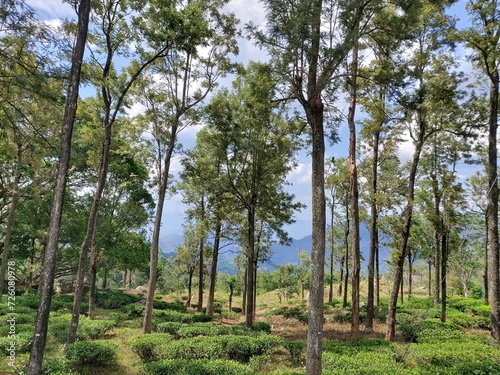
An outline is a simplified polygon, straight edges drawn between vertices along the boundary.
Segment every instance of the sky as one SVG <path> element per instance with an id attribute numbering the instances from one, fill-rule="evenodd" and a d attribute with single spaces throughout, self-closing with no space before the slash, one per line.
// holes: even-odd
<path id="1" fill-rule="evenodd" d="M 286 227 L 291 237 L 299 239 L 311 233 L 311 162 L 306 149 L 297 154 L 298 166 L 288 174 L 288 181 L 291 185 L 286 188 L 289 192 L 295 195 L 297 200 L 308 207 L 295 214 L 296 223 Z M 74 9 L 69 5 L 58 0 L 27 0 L 28 4 L 35 8 L 42 19 L 54 26 L 60 24 L 60 20 L 67 17 L 74 18 Z M 181 201 L 181 196 L 175 195 L 167 198 L 165 203 L 161 236 L 172 234 L 181 234 L 185 208 Z M 253 0 L 231 0 L 227 6 L 227 10 L 236 14 L 242 25 L 252 22 L 262 26 L 265 22 L 265 11 L 261 2 Z M 239 38 L 239 45 L 240 52 L 236 60 L 243 63 L 253 60 L 265 61 L 268 57 L 255 46 L 252 41 L 245 38 Z M 332 147 L 327 144 L 326 157 L 346 157 L 348 153 L 348 133 L 347 124 L 343 123 L 339 130 L 340 142 Z M 185 148 L 193 147 L 196 137 L 196 133 L 199 127 L 192 127 L 184 130 L 180 135 L 179 140 Z M 460 19 L 459 26 L 465 26 L 467 17 L 464 10 L 464 1 L 461 1 L 449 9 L 449 14 L 455 15 Z M 402 161 L 406 161 L 411 158 L 413 150 L 412 142 L 408 141 L 400 147 L 399 156 Z M 470 166 L 459 165 L 458 174 L 464 177 L 470 175 L 473 171 Z M 461 54 L 462 69 L 467 72 L 471 70 L 470 64 L 465 59 L 465 50 Z M 177 155 L 172 162 L 172 173 L 179 172 L 180 168 L 179 158 Z M 339 102 L 340 110 L 347 111 L 347 104 Z M 137 111 L 139 107 L 133 107 L 132 112 Z M 230 84 L 228 79 L 221 84 Z M 357 116 L 363 116 L 359 110 Z"/>

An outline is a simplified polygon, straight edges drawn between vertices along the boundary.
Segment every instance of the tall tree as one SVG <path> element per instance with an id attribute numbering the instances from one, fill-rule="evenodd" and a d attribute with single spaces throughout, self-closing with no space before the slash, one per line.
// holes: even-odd
<path id="1" fill-rule="evenodd" d="M 396 306 L 403 277 L 404 264 L 407 256 L 407 247 L 410 234 L 414 206 L 416 179 L 422 151 L 427 141 L 431 135 L 449 126 L 447 109 L 454 104 L 456 91 L 459 84 L 456 73 L 450 71 L 451 58 L 445 52 L 446 46 L 444 42 L 451 25 L 451 20 L 444 15 L 445 4 L 439 3 L 426 3 L 422 9 L 420 16 L 420 21 L 415 30 L 415 44 L 414 53 L 408 62 L 411 69 L 407 73 L 413 84 L 413 92 L 407 92 L 400 97 L 399 101 L 404 110 L 404 122 L 408 129 L 414 147 L 414 151 L 410 164 L 408 181 L 406 189 L 406 201 L 403 216 L 396 261 L 395 276 L 390 300 L 387 323 L 386 340 L 393 341 L 395 334 L 395 324 Z"/>
<path id="2" fill-rule="evenodd" d="M 350 2 L 339 4 L 333 3 L 325 7 L 322 0 L 309 1 L 297 0 L 292 2 L 286 1 L 266 1 L 267 19 L 269 27 L 266 33 L 251 24 L 251 30 L 260 44 L 269 51 L 274 63 L 283 75 L 290 98 L 298 100 L 304 111 L 310 128 L 312 151 L 312 248 L 311 285 L 309 303 L 309 313 L 306 370 L 307 374 L 319 374 L 321 370 L 323 326 L 324 276 L 325 251 L 326 217 L 324 171 L 325 173 L 324 115 L 325 107 L 323 99 L 324 94 L 332 88 L 332 78 L 341 66 L 354 43 L 358 38 L 360 28 L 350 28 L 349 25 L 356 25 L 361 22 L 365 6 L 371 1 Z M 342 23 L 339 17 L 344 17 L 349 18 L 349 22 Z"/>
<path id="3" fill-rule="evenodd" d="M 71 68 L 69 77 L 67 98 L 62 129 L 59 160 L 50 219 L 50 223 L 47 235 L 47 242 L 42 275 L 39 288 L 40 296 L 39 306 L 35 323 L 34 337 L 31 349 L 27 373 L 31 375 L 38 375 L 41 371 L 42 362 L 45 346 L 53 287 L 54 275 L 63 204 L 70 158 L 72 133 L 77 107 L 81 70 L 87 37 L 90 12 L 90 0 L 81 0 L 78 6 L 78 29 L 77 36 L 71 59 Z"/>
<path id="4" fill-rule="evenodd" d="M 214 145 L 221 154 L 226 183 L 238 206 L 245 211 L 246 218 L 244 228 L 246 235 L 240 243 L 246 248 L 245 254 L 247 259 L 246 323 L 250 328 L 253 324 L 256 265 L 259 259 L 259 248 L 262 242 L 258 236 L 259 228 L 263 228 L 264 224 L 286 241 L 288 236 L 281 230 L 282 224 L 292 222 L 293 211 L 301 207 L 293 201 L 293 196 L 283 191 L 286 175 L 294 164 L 294 154 L 298 146 L 297 140 L 289 124 L 296 125 L 293 120 L 284 118 L 285 114 L 280 106 L 272 103 L 274 83 L 269 66 L 252 62 L 247 69 L 235 80 L 233 94 L 224 89 L 213 99 L 207 109 L 209 125 L 217 136 L 218 142 Z"/>
<path id="5" fill-rule="evenodd" d="M 214 88 L 217 80 L 232 69 L 228 55 L 239 52 L 235 40 L 235 15 L 220 12 L 228 0 L 198 0 L 182 4 L 173 3 L 165 7 L 162 1 L 154 1 L 142 16 L 142 22 L 146 25 L 152 23 L 144 37 L 152 47 L 164 33 L 165 27 L 156 27 L 154 21 L 159 18 L 168 24 L 172 22 L 176 27 L 167 28 L 174 37 L 174 47 L 164 60 L 156 64 L 154 72 L 160 77 L 159 82 L 155 82 L 151 79 L 145 81 L 141 88 L 139 96 L 141 103 L 147 108 L 141 119 L 153 136 L 157 156 L 156 160 L 157 200 L 150 253 L 150 268 L 148 290 L 143 327 L 143 333 L 150 333 L 152 328 L 152 316 L 154 295 L 156 282 L 160 231 L 164 205 L 169 179 L 171 159 L 177 144 L 178 133 L 186 126 L 192 123 L 197 117 L 196 108 Z"/>
<path id="6" fill-rule="evenodd" d="M 492 0 L 467 1 L 467 8 L 472 18 L 472 27 L 461 34 L 462 39 L 466 41 L 468 47 L 474 51 L 473 61 L 479 66 L 489 79 L 489 119 L 487 127 L 488 143 L 487 161 L 488 191 L 487 199 L 488 235 L 489 252 L 488 257 L 489 268 L 488 273 L 488 286 L 492 325 L 491 334 L 495 340 L 500 341 L 500 253 L 498 219 L 498 202 L 499 196 L 497 162 L 497 138 L 499 91 L 499 72 L 500 54 L 498 50 L 498 46 L 500 39 L 500 11 L 498 1 Z"/>

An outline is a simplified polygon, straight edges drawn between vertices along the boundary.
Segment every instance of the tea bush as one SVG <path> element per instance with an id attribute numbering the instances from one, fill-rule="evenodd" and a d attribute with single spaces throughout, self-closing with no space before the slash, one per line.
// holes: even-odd
<path id="1" fill-rule="evenodd" d="M 70 365 L 75 366 L 107 366 L 112 365 L 116 362 L 117 354 L 117 345 L 105 340 L 97 340 L 95 341 L 78 341 L 68 346 L 65 352 L 65 357 Z"/>
<path id="2" fill-rule="evenodd" d="M 224 359 L 235 360 L 241 362 L 247 362 L 253 355 L 260 355 L 283 344 L 283 339 L 277 336 L 263 335 L 256 337 L 228 335 L 213 337 L 199 337 L 183 339 L 173 341 L 159 349 L 161 359 L 174 359 L 178 358 L 183 359 Z"/>
<path id="3" fill-rule="evenodd" d="M 172 335 L 161 333 L 151 333 L 153 334 L 142 335 L 137 337 L 131 341 L 130 345 L 133 352 L 138 355 L 143 362 L 147 362 L 156 361 L 160 358 L 162 347 L 173 339 Z"/>
<path id="4" fill-rule="evenodd" d="M 180 328 L 188 326 L 184 323 L 176 322 L 161 322 L 155 321 L 153 324 L 153 330 L 158 333 L 167 333 L 175 336 Z"/>
<path id="5" fill-rule="evenodd" d="M 28 353 L 30 350 L 33 338 L 33 331 L 24 331 L 16 334 L 14 339 L 7 337 L 9 336 L 4 336 L 0 337 L 0 357 L 6 357 L 10 354 L 11 344 L 13 341 L 15 344 L 15 351 L 16 355 L 23 353 Z"/>
<path id="6" fill-rule="evenodd" d="M 149 375 L 223 375 L 258 375 L 247 366 L 236 362 L 220 359 L 210 360 L 204 359 L 198 360 L 170 359 L 146 364 L 142 370 L 142 374 Z"/>
<path id="7" fill-rule="evenodd" d="M 93 320 L 81 315 L 77 331 L 77 338 L 80 340 L 88 340 L 86 339 L 94 340 L 102 337 L 110 331 L 116 326 L 116 321 L 112 320 Z"/>
<path id="8" fill-rule="evenodd" d="M 139 302 L 140 298 L 138 296 L 126 294 L 120 291 L 100 291 L 96 293 L 96 297 L 95 302 L 97 307 L 108 309 L 118 309 L 123 306 L 134 303 Z"/>
<path id="9" fill-rule="evenodd" d="M 179 302 L 168 302 L 156 300 L 154 300 L 153 303 L 153 308 L 159 310 L 169 310 L 181 312 L 185 312 L 187 310 L 186 309 L 185 305 Z"/>

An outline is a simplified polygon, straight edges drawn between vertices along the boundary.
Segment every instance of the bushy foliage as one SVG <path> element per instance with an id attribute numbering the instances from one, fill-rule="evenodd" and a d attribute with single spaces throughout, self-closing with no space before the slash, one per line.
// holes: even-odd
<path id="1" fill-rule="evenodd" d="M 463 337 L 464 335 L 462 328 L 456 324 L 451 322 L 442 322 L 438 319 L 433 318 L 415 322 L 410 320 L 400 323 L 400 329 L 404 338 L 409 341 L 416 342 L 420 342 L 437 340 L 441 341 L 454 339 Z"/>
<path id="2" fill-rule="evenodd" d="M 156 300 L 155 301 L 154 299 L 153 304 L 154 309 L 161 310 L 169 310 L 181 312 L 185 312 L 186 308 L 184 304 L 180 302 L 168 302 Z"/>
<path id="3" fill-rule="evenodd" d="M 246 366 L 237 362 L 219 359 L 211 360 L 204 359 L 198 360 L 172 359 L 146 364 L 142 370 L 142 373 L 146 375 L 210 375 L 256 375 L 256 373 Z"/>
<path id="4" fill-rule="evenodd" d="M 154 343 L 151 339 L 147 342 L 152 343 L 148 350 L 153 353 L 154 359 L 184 359 L 188 360 L 207 359 L 222 359 L 235 360 L 241 362 L 248 362 L 252 356 L 263 354 L 269 350 L 281 345 L 283 343 L 283 339 L 279 337 L 266 335 L 261 335 L 257 337 L 229 335 L 222 335 L 224 336 L 200 337 L 188 338 L 172 341 L 165 345 L 163 341 Z M 141 358 L 145 358 L 144 354 Z"/>
<path id="5" fill-rule="evenodd" d="M 116 321 L 112 320 L 92 320 L 84 316 L 83 315 L 80 319 L 77 332 L 77 338 L 80 340 L 85 340 L 89 339 L 93 340 L 101 338 L 110 331 L 116 326 Z"/>
<path id="6" fill-rule="evenodd" d="M 109 341 L 103 340 L 98 340 L 94 341 L 78 341 L 68 346 L 65 352 L 65 357 L 70 365 L 75 366 L 106 366 L 114 364 L 116 362 L 117 354 L 117 346 Z"/>
<path id="7" fill-rule="evenodd" d="M 155 332 L 160 333 L 167 333 L 175 336 L 180 328 L 185 326 L 186 328 L 187 324 L 178 322 L 157 322 L 156 320 L 153 324 L 153 328 Z"/>
<path id="8" fill-rule="evenodd" d="M 163 333 L 154 333 L 150 334 L 147 334 L 136 337 L 130 344 L 133 352 L 138 355 L 143 362 L 147 362 L 156 361 L 160 358 L 162 349 L 165 344 L 169 342 L 173 339 L 172 335 Z"/>
<path id="9" fill-rule="evenodd" d="M 203 314 L 199 313 L 195 314 L 183 313 L 178 311 L 172 310 L 161 310 L 153 309 L 153 315 L 161 319 L 162 321 L 186 323 L 189 324 L 197 322 L 209 322 L 213 320 L 213 317 Z"/>
<path id="10" fill-rule="evenodd" d="M 33 331 L 26 331 L 24 332 L 16 333 L 14 340 L 8 336 L 4 336 L 0 337 L 0 357 L 4 357 L 8 356 L 11 348 L 11 343 L 14 342 L 15 344 L 15 351 L 16 355 L 24 353 L 28 353 L 30 350 L 33 338 Z"/>
<path id="11" fill-rule="evenodd" d="M 303 363 L 305 360 L 306 342 L 304 341 L 285 341 L 283 345 L 285 348 L 289 353 L 292 360 L 293 361 L 299 363 Z"/>
<path id="12" fill-rule="evenodd" d="M 308 323 L 308 317 L 305 311 L 305 308 L 299 307 L 298 306 L 294 307 L 288 307 L 287 306 L 277 309 L 275 309 L 268 313 L 267 316 L 278 315 L 282 315 L 285 319 L 294 318 L 296 319 L 300 322 L 306 324 Z"/>
<path id="13" fill-rule="evenodd" d="M 134 303 L 139 302 L 140 298 L 134 295 L 126 294 L 120 291 L 100 291 L 96 293 L 96 297 L 95 302 L 97 307 L 108 309 L 118 309 L 123 306 Z"/>

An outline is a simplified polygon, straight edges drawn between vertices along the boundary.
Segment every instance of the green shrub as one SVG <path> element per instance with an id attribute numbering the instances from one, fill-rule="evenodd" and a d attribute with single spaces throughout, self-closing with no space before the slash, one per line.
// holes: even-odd
<path id="1" fill-rule="evenodd" d="M 79 322 L 77 333 L 77 338 L 80 340 L 86 340 L 88 339 L 93 340 L 101 338 L 110 331 L 116 326 L 116 321 L 112 320 L 92 320 L 84 316 L 81 316 Z"/>
<path id="2" fill-rule="evenodd" d="M 34 325 L 32 324 L 17 324 L 17 322 L 16 321 L 15 330 L 16 334 L 23 332 L 29 332 L 33 333 L 34 331 Z M 3 337 L 8 336 L 9 332 L 10 332 L 11 328 L 9 324 L 3 325 L 5 326 L 0 327 L 0 337 Z"/>
<path id="3" fill-rule="evenodd" d="M 203 314 L 199 313 L 195 314 L 183 313 L 178 311 L 170 310 L 161 310 L 153 309 L 153 315 L 159 318 L 163 321 L 177 322 L 190 324 L 196 322 L 209 322 L 213 320 L 213 317 Z"/>
<path id="4" fill-rule="evenodd" d="M 437 340 L 441 341 L 446 340 L 461 339 L 464 335 L 463 330 L 458 325 L 451 322 L 442 322 L 438 319 L 426 319 L 420 322 L 408 321 L 400 324 L 400 328 L 403 336 L 406 340 L 414 342 L 419 342 Z"/>
<path id="5" fill-rule="evenodd" d="M 123 306 L 134 303 L 139 302 L 140 298 L 134 295 L 125 294 L 119 291 L 100 291 L 96 293 L 96 298 L 95 302 L 97 307 L 108 309 L 118 309 Z"/>
<path id="6" fill-rule="evenodd" d="M 114 364 L 116 362 L 117 354 L 117 345 L 105 340 L 98 340 L 94 341 L 78 341 L 68 346 L 65 352 L 65 357 L 71 366 L 106 366 Z"/>
<path id="7" fill-rule="evenodd" d="M 14 342 L 15 344 L 15 351 L 16 355 L 23 353 L 28 353 L 30 350 L 33 338 L 33 331 L 26 331 L 24 332 L 16 333 L 14 339 L 10 338 L 7 336 L 0 337 L 0 357 L 5 357 L 9 355 L 11 347 L 11 343 Z"/>
<path id="8" fill-rule="evenodd" d="M 459 341 L 437 342 L 418 344 L 414 346 L 414 357 L 418 366 L 429 373 L 442 374 L 473 374 L 477 375 L 500 374 L 500 350 L 489 345 L 481 339 L 472 336 L 468 336 Z"/>
<path id="9" fill-rule="evenodd" d="M 171 341 L 173 337 L 171 335 L 162 333 L 155 333 L 151 334 L 145 334 L 137 337 L 131 341 L 130 345 L 133 352 L 138 355 L 143 362 L 147 362 L 156 361 L 160 358 L 161 351 L 163 346 L 167 343 Z"/>
<path id="10" fill-rule="evenodd" d="M 170 359 L 172 360 L 167 360 L 146 364 L 142 370 L 142 373 L 148 375 L 223 375 L 255 375 L 257 374 L 243 364 L 231 361 L 218 359 L 212 360 L 208 360 L 204 359 L 200 360 Z"/>
<path id="11" fill-rule="evenodd" d="M 224 336 L 187 338 L 174 341 L 161 348 L 161 359 L 174 359 L 178 358 L 187 359 L 216 359 L 214 358 L 234 360 L 241 362 L 247 362 L 253 355 L 261 355 L 283 343 L 283 339 L 277 336 L 263 335 L 256 337 L 225 335 Z"/>
<path id="12" fill-rule="evenodd" d="M 252 330 L 253 330 L 258 332 L 271 333 L 271 326 L 269 323 L 265 322 L 253 322 Z"/>
<path id="13" fill-rule="evenodd" d="M 292 307 L 290 308 L 286 306 L 281 308 L 273 310 L 266 315 L 282 315 L 285 319 L 294 318 L 303 323 L 307 324 L 308 322 L 308 317 L 306 313 L 305 314 L 305 309 L 297 306 L 298 307 Z"/>
<path id="14" fill-rule="evenodd" d="M 177 302 L 168 302 L 155 300 L 154 299 L 153 304 L 154 309 L 161 310 L 171 310 L 181 312 L 185 312 L 186 308 L 184 304 Z"/>
<path id="15" fill-rule="evenodd" d="M 306 342 L 304 341 L 285 341 L 283 345 L 285 348 L 289 353 L 291 358 L 293 362 L 303 363 L 305 360 L 305 356 Z"/>
<path id="16" fill-rule="evenodd" d="M 126 319 L 132 319 L 143 316 L 144 314 L 145 306 L 141 304 L 134 303 L 132 304 L 125 305 L 121 307 L 120 306 L 120 310 L 126 317 Z"/>
<path id="17" fill-rule="evenodd" d="M 29 309 L 37 310 L 38 308 L 39 302 L 39 298 L 37 294 L 22 294 L 24 295 L 17 296 L 16 299 L 16 312 L 20 312 L 17 310 L 17 306 L 21 306 L 31 308 Z"/>
<path id="18" fill-rule="evenodd" d="M 167 333 L 175 336 L 180 328 L 186 326 L 186 324 L 178 322 L 156 322 L 156 324 L 154 324 L 154 330 L 158 333 Z"/>
<path id="19" fill-rule="evenodd" d="M 231 311 L 237 313 L 242 313 L 242 308 L 238 307 L 233 307 L 232 306 Z"/>
<path id="20" fill-rule="evenodd" d="M 9 320 L 10 322 L 13 318 L 15 321 L 15 325 L 22 324 L 29 324 L 33 325 L 35 321 L 36 314 L 32 313 L 31 314 L 27 313 L 17 313 L 15 314 L 11 314 L 0 316 L 0 326 L 4 326 L 9 325 Z"/>

